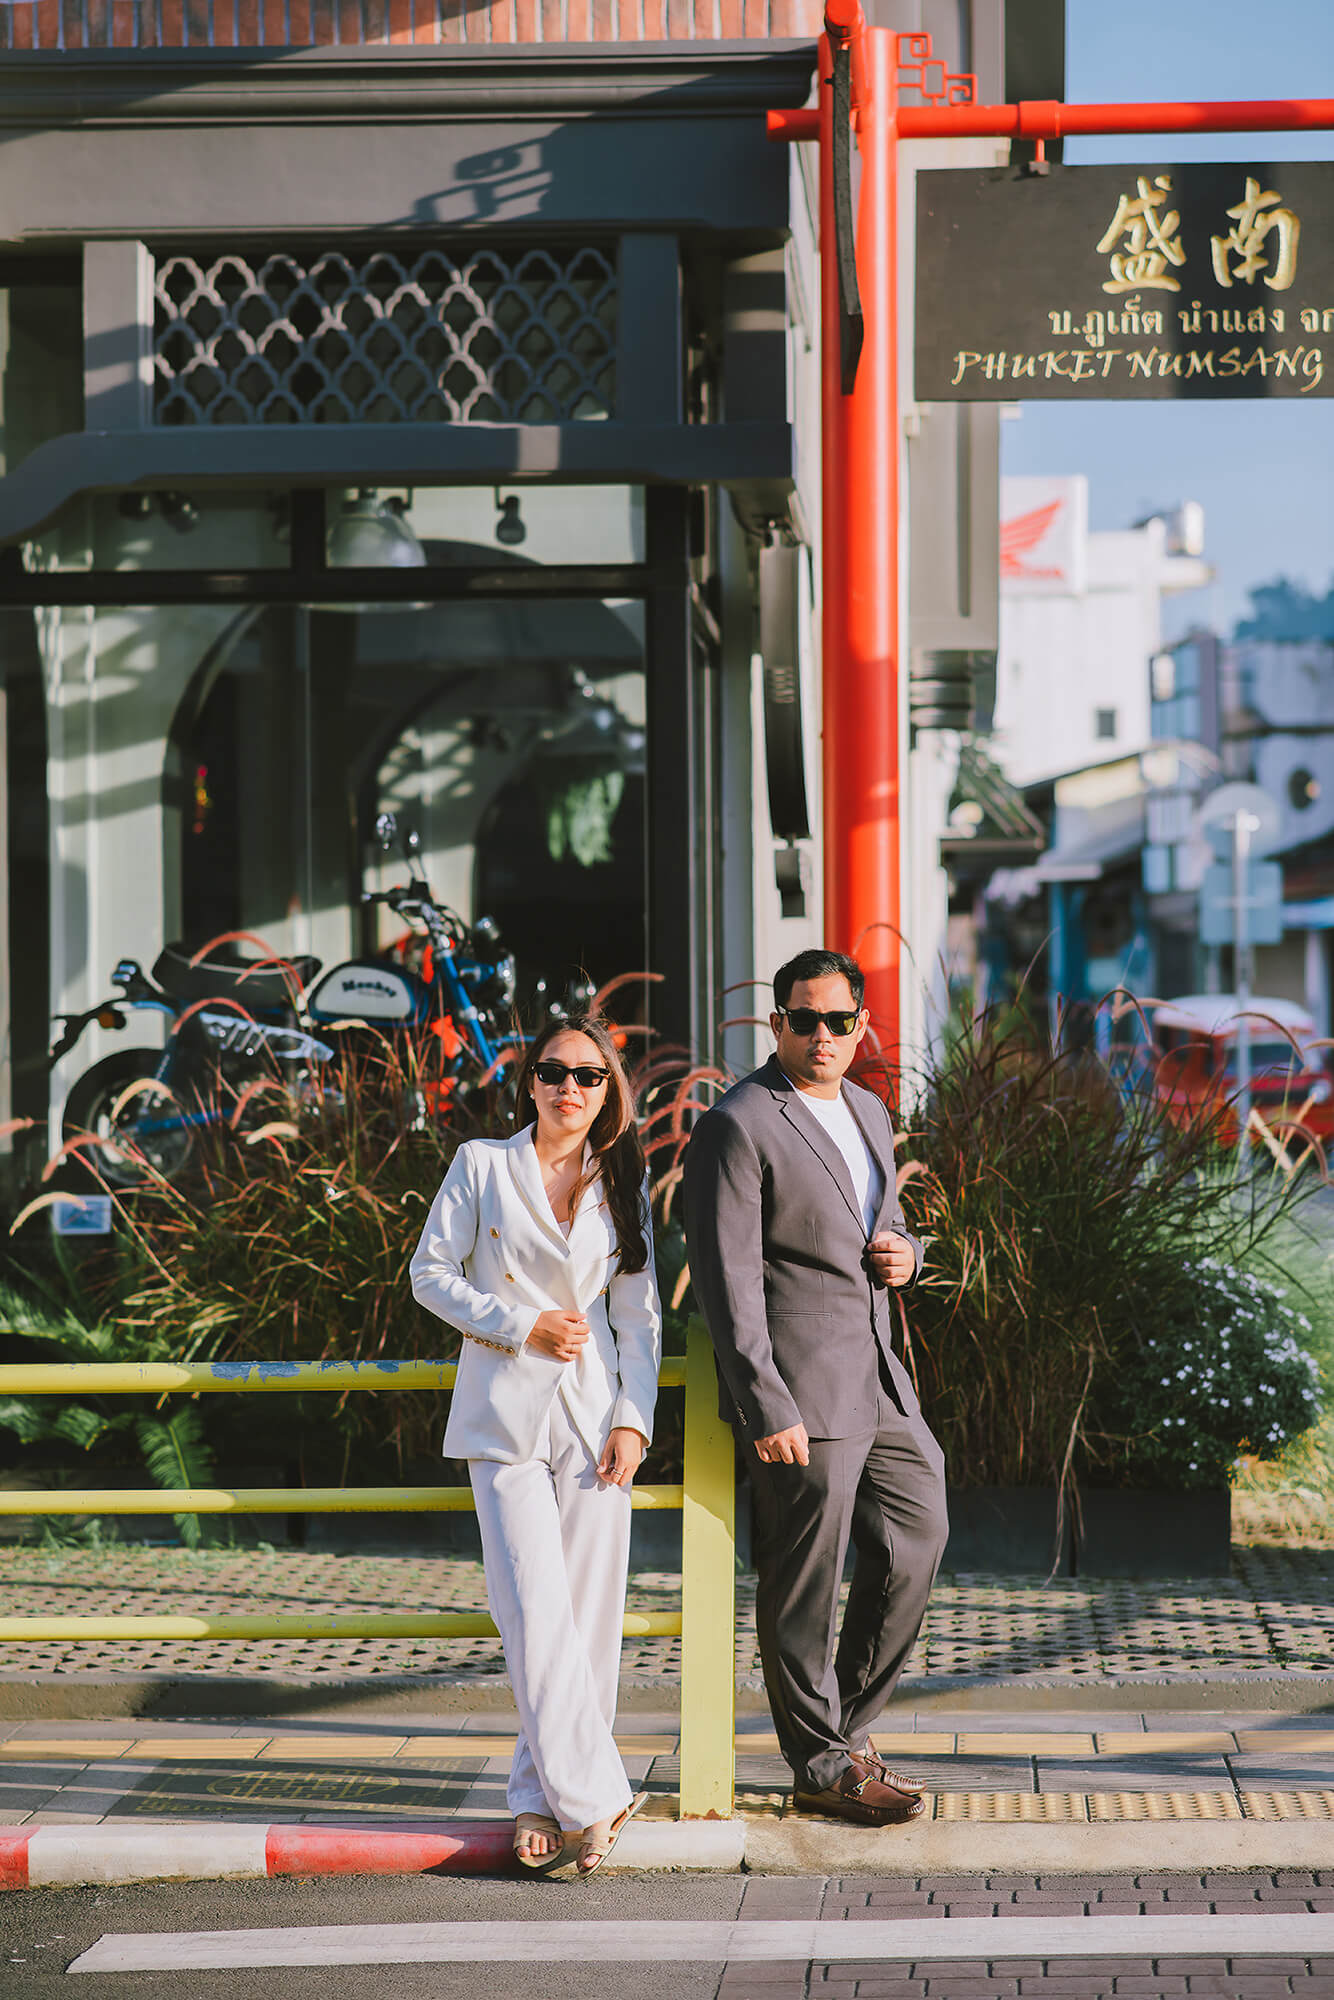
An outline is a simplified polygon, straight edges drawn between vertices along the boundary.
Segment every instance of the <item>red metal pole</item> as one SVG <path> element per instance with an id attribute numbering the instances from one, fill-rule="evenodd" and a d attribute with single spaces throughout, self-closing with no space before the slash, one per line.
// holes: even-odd
<path id="1" fill-rule="evenodd" d="M 842 912 L 844 849 L 842 805 L 837 779 L 845 738 L 845 689 L 848 679 L 846 612 L 845 460 L 847 445 L 844 398 L 841 392 L 839 285 L 834 187 L 832 47 L 828 33 L 819 42 L 819 213 L 821 272 L 822 440 L 822 735 L 825 937 L 837 950 L 851 948 Z"/>
<path id="2" fill-rule="evenodd" d="M 900 139 L 995 137 L 1055 140 L 1065 136 L 1205 132 L 1334 130 L 1334 99 L 1152 103 L 1069 104 L 1047 99 L 997 105 L 904 106 L 897 115 Z M 767 115 L 769 137 L 779 141 L 815 140 L 819 135 L 818 114 L 806 109 L 770 111 Z"/>
<path id="3" fill-rule="evenodd" d="M 836 766 L 826 775 L 836 794 L 840 833 L 830 856 L 834 934 L 857 952 L 867 974 L 867 1002 L 882 1051 L 897 1062 L 900 1037 L 900 892 L 901 784 L 899 762 L 899 438 L 896 318 L 896 153 L 894 39 L 889 30 L 867 29 L 860 40 L 863 89 L 856 119 L 861 160 L 856 262 L 865 324 L 864 347 L 846 414 L 844 531 L 847 544 L 845 591 L 846 644 L 845 677 L 839 697 L 845 723 Z"/>

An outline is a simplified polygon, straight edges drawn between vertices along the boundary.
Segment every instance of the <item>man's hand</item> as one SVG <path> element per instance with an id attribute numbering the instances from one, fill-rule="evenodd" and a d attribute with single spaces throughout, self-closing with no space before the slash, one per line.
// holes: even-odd
<path id="1" fill-rule="evenodd" d="M 631 1427 L 614 1427 L 610 1432 L 597 1468 L 597 1477 L 607 1485 L 629 1486 L 644 1456 L 645 1440 L 639 1431 Z"/>
<path id="2" fill-rule="evenodd" d="M 563 1362 L 574 1361 L 589 1336 L 588 1322 L 583 1315 L 550 1308 L 540 1314 L 527 1337 L 527 1344 L 535 1350 Z"/>
<path id="3" fill-rule="evenodd" d="M 797 1464 L 803 1466 L 809 1465 L 809 1439 L 804 1424 L 798 1424 L 754 1442 L 758 1458 L 765 1463 Z"/>
<path id="4" fill-rule="evenodd" d="M 883 1284 L 897 1288 L 910 1283 L 916 1275 L 916 1259 L 913 1247 L 905 1237 L 895 1232 L 881 1231 L 871 1238 L 868 1247 L 868 1258 L 873 1274 Z"/>

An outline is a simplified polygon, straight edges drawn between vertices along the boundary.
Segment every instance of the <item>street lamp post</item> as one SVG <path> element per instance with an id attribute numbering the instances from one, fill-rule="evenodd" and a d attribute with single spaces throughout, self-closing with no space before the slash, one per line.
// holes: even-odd
<path id="1" fill-rule="evenodd" d="M 1260 818 L 1243 807 L 1237 811 L 1233 820 L 1233 875 L 1235 983 L 1237 994 L 1237 1072 L 1238 1174 L 1244 1177 L 1248 1171 L 1251 1109 L 1251 1061 L 1249 1016 L 1253 981 L 1253 948 L 1250 941 L 1249 892 L 1251 838 L 1261 828 Z"/>

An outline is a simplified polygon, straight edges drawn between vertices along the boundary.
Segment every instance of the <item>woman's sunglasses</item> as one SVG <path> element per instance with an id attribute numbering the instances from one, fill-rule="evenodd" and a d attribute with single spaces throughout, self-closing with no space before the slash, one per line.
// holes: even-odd
<path id="1" fill-rule="evenodd" d="M 536 1062 L 533 1073 L 537 1080 L 547 1086 L 558 1087 L 571 1077 L 581 1089 L 588 1090 L 606 1082 L 611 1074 L 608 1069 L 591 1065 L 568 1066 L 556 1060 Z"/>
<path id="2" fill-rule="evenodd" d="M 850 1036 L 855 1030 L 860 1014 L 855 1011 L 831 1011 L 821 1012 L 808 1008 L 780 1008 L 776 1010 L 785 1017 L 791 1030 L 798 1036 L 805 1037 L 813 1035 L 821 1022 L 825 1023 L 835 1037 L 844 1038 Z"/>

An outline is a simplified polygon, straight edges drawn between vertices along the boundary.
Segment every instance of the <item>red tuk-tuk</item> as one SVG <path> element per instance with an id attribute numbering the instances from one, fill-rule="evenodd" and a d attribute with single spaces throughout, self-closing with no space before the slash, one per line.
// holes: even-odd
<path id="1" fill-rule="evenodd" d="M 1169 1113 L 1184 1124 L 1214 1114 L 1222 1143 L 1236 1144 L 1238 1123 L 1236 1111 L 1238 1035 L 1244 1030 L 1249 1045 L 1253 1109 L 1284 1145 L 1284 1127 L 1299 1150 L 1312 1139 L 1328 1154 L 1334 1135 L 1334 1082 L 1328 1065 L 1329 1047 L 1322 1043 L 1310 1012 L 1289 1000 L 1253 995 L 1243 1018 L 1236 995 L 1192 995 L 1157 1005 L 1152 1012 L 1156 1088 Z"/>

